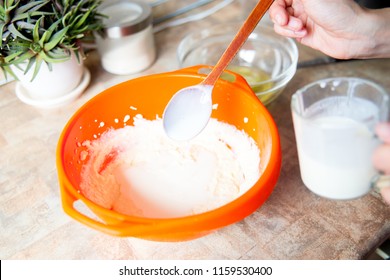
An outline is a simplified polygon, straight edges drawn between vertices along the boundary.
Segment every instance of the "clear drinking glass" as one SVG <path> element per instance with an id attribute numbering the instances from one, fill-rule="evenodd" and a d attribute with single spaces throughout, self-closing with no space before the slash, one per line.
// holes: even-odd
<path id="1" fill-rule="evenodd" d="M 301 176 L 306 187 L 316 194 L 331 199 L 352 199 L 360 197 L 368 193 L 377 180 L 379 175 L 372 164 L 372 153 L 380 143 L 374 132 L 375 125 L 379 122 L 387 121 L 389 108 L 389 96 L 383 88 L 373 82 L 359 78 L 337 77 L 314 82 L 298 90 L 292 97 L 291 106 L 298 153 Z"/>

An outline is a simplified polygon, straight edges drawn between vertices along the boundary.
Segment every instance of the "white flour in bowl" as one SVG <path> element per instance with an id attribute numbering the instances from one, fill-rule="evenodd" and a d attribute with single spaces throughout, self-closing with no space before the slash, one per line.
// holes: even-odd
<path id="1" fill-rule="evenodd" d="M 170 139 L 164 133 L 161 119 L 150 121 L 137 116 L 134 120 L 134 126 L 126 126 L 120 129 L 111 129 L 102 134 L 99 139 L 92 141 L 86 141 L 82 144 L 88 148 L 88 156 L 82 170 L 81 192 L 92 201 L 106 208 L 124 214 L 155 218 L 167 218 L 185 216 L 203 212 L 217 208 L 235 199 L 249 189 L 259 179 L 260 152 L 255 142 L 245 132 L 237 130 L 234 126 L 211 119 L 208 125 L 202 133 L 195 138 L 189 141 L 178 142 Z"/>

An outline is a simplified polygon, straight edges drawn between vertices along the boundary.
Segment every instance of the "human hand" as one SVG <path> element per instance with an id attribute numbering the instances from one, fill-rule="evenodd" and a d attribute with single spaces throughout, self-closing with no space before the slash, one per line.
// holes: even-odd
<path id="1" fill-rule="evenodd" d="M 373 161 L 374 167 L 388 175 L 390 175 L 390 123 L 381 123 L 376 126 L 376 133 L 378 137 L 382 140 L 384 144 L 383 144 L 376 149 L 373 155 Z M 386 203 L 390 204 L 390 187 L 381 188 L 381 194 Z"/>
<path id="2" fill-rule="evenodd" d="M 370 13 L 352 0 L 275 0 L 269 10 L 270 17 L 274 24 L 275 32 L 281 35 L 293 38 L 305 45 L 321 51 L 330 56 L 341 59 L 370 57 L 372 55 L 369 50 L 374 41 L 372 38 L 374 30 L 378 27 L 378 22 L 374 21 L 369 17 Z"/>

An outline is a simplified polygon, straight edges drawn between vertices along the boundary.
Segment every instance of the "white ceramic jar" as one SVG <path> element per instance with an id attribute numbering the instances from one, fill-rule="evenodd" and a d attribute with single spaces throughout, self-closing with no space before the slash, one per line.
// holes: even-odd
<path id="1" fill-rule="evenodd" d="M 95 34 L 97 46 L 100 55 L 103 68 L 107 71 L 113 74 L 123 75 L 136 73 L 146 69 L 155 61 L 156 56 L 156 52 L 152 27 L 152 12 L 150 6 L 146 3 L 142 1 L 130 0 L 116 0 L 112 1 L 107 1 L 100 7 L 100 12 L 108 17 L 104 22 L 105 28 L 103 34 Z"/>

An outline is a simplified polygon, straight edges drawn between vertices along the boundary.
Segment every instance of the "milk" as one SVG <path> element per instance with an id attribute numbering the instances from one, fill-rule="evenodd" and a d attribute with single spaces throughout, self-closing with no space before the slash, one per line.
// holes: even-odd
<path id="1" fill-rule="evenodd" d="M 293 110 L 293 116 L 298 152 L 301 175 L 304 184 L 312 191 L 321 196 L 333 199 L 353 199 L 364 195 L 371 189 L 371 181 L 377 173 L 372 164 L 372 154 L 374 150 L 380 143 L 373 133 L 373 128 L 378 119 L 379 110 L 373 103 L 364 99 L 339 96 L 326 98 L 317 102 L 308 108 L 302 116 Z"/>

